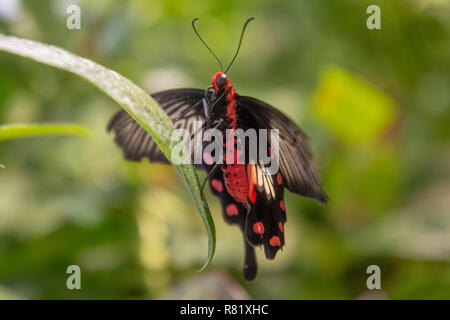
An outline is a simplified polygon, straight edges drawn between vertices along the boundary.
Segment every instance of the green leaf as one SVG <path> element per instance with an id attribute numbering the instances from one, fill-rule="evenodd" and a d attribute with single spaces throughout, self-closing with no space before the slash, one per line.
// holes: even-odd
<path id="1" fill-rule="evenodd" d="M 83 58 L 57 47 L 30 40 L 22 39 L 11 36 L 0 35 L 0 49 L 15 54 L 74 73 L 90 81 L 118 103 L 148 131 L 170 162 L 172 149 L 180 141 L 173 138 L 174 126 L 172 122 L 155 101 L 142 89 L 123 76 L 114 71 L 110 70 L 87 59 Z M 172 163 L 181 177 L 185 185 L 194 199 L 208 233 L 208 257 L 201 270 L 209 265 L 213 257 L 215 249 L 215 227 L 207 203 L 201 191 L 199 180 L 192 164 L 178 165 Z"/>
<path id="2" fill-rule="evenodd" d="M 345 144 L 355 144 L 371 142 L 375 141 L 391 126 L 396 114 L 396 107 L 394 101 L 384 92 L 349 72 L 343 69 L 336 67 L 330 67 L 325 70 L 321 76 L 319 84 L 314 96 L 314 109 L 316 116 L 320 119 L 328 126 L 339 141 Z"/>
<path id="3" fill-rule="evenodd" d="M 90 136 L 91 134 L 90 130 L 82 126 L 71 124 L 10 124 L 6 125 L 0 125 L 0 141 L 4 140 L 27 137 L 35 136 L 50 135 L 77 135 Z"/>

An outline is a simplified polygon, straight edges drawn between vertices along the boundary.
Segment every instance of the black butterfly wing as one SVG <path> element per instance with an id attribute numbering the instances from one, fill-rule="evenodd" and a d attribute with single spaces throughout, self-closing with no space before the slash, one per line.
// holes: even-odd
<path id="1" fill-rule="evenodd" d="M 284 225 L 286 221 L 286 210 L 283 197 L 284 190 L 283 181 L 279 172 L 273 175 L 264 172 L 264 165 L 260 163 L 247 165 L 247 173 L 249 185 L 249 199 L 250 209 L 246 219 L 246 226 L 245 233 L 247 240 L 254 246 L 263 245 L 266 259 L 274 259 L 277 253 L 284 245 Z"/>
<path id="2" fill-rule="evenodd" d="M 255 98 L 244 96 L 237 96 L 238 110 L 239 116 L 246 125 L 255 129 L 279 129 L 279 153 L 280 157 L 279 162 L 280 172 L 283 178 L 283 182 L 285 187 L 292 192 L 324 202 L 327 202 L 327 197 L 321 186 L 321 180 L 317 168 L 314 163 L 312 153 L 308 145 L 306 136 L 297 126 L 297 125 L 281 112 L 273 107 Z"/>
<path id="3" fill-rule="evenodd" d="M 157 162 L 167 164 L 169 163 L 164 155 L 153 139 L 143 127 L 130 115 L 124 110 L 119 110 L 111 119 L 108 125 L 107 130 L 115 132 L 115 141 L 121 148 L 126 159 L 134 161 L 140 161 L 143 157 L 147 157 L 152 162 Z M 196 89 L 174 89 L 172 90 L 167 90 L 151 94 L 152 98 L 157 102 L 174 123 L 175 127 L 186 129 L 193 134 L 195 130 L 194 125 L 195 121 L 204 121 L 204 115 L 203 108 L 201 100 L 204 96 L 204 90 Z"/>

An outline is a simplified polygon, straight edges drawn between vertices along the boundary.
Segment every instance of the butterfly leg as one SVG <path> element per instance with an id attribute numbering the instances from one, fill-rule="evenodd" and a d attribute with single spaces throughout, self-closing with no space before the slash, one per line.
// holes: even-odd
<path id="1" fill-rule="evenodd" d="M 202 98 L 203 109 L 206 119 L 208 119 L 209 121 L 210 117 L 209 119 L 208 108 L 208 104 L 205 98 Z"/>
<path id="2" fill-rule="evenodd" d="M 195 136 L 200 132 L 206 128 L 207 124 L 207 122 L 206 122 L 192 134 L 190 138 L 191 140 L 194 139 Z"/>
<path id="3" fill-rule="evenodd" d="M 201 192 L 202 194 L 207 181 L 212 177 L 220 166 L 220 164 L 215 164 L 210 170 L 204 180 L 201 187 Z"/>
<path id="4" fill-rule="evenodd" d="M 231 87 L 229 88 L 222 93 L 218 98 L 213 97 L 212 99 L 212 103 L 209 107 L 209 110 L 211 113 L 214 107 L 218 102 L 222 100 L 222 98 L 226 96 L 229 92 L 231 89 Z"/>
<path id="5" fill-rule="evenodd" d="M 224 119 L 222 118 L 214 122 L 213 123 L 213 127 L 212 127 L 208 129 L 212 129 L 213 130 L 218 128 L 224 121 Z M 210 139 L 210 135 L 206 135 L 206 140 L 209 140 Z"/>

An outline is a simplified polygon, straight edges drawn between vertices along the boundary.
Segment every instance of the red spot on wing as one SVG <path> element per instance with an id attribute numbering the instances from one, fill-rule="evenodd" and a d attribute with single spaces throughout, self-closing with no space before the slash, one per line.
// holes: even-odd
<path id="1" fill-rule="evenodd" d="M 254 204 L 256 200 L 256 194 L 255 187 L 257 182 L 256 180 L 256 176 L 254 168 L 254 165 L 248 165 L 247 169 L 248 183 L 249 189 L 248 193 L 249 199 L 252 204 Z"/>
<path id="2" fill-rule="evenodd" d="M 280 246 L 281 244 L 280 238 L 278 236 L 274 236 L 269 240 L 269 244 L 273 247 Z"/>
<path id="3" fill-rule="evenodd" d="M 282 222 L 279 222 L 278 226 L 279 226 L 280 231 L 284 233 L 284 228 Z"/>
<path id="4" fill-rule="evenodd" d="M 204 162 L 208 165 L 213 165 L 214 163 L 214 159 L 211 155 L 210 153 L 206 152 L 203 153 L 203 158 Z"/>
<path id="5" fill-rule="evenodd" d="M 263 223 L 261 222 L 258 222 L 254 223 L 253 227 L 253 231 L 256 233 L 261 235 L 264 234 L 265 229 Z"/>
<path id="6" fill-rule="evenodd" d="M 232 203 L 232 204 L 227 205 L 226 208 L 226 213 L 228 216 L 232 216 L 240 214 L 239 213 L 239 211 L 237 205 Z"/>
<path id="7" fill-rule="evenodd" d="M 278 184 L 281 185 L 283 181 L 282 177 L 280 173 L 277 173 L 276 177 L 277 181 Z"/>
<path id="8" fill-rule="evenodd" d="M 286 210 L 284 200 L 281 200 L 279 204 L 281 209 L 285 212 Z"/>
<path id="9" fill-rule="evenodd" d="M 252 204 L 254 204 L 256 200 L 256 193 L 253 187 L 251 194 L 250 192 L 249 197 L 249 198 Z"/>
<path id="10" fill-rule="evenodd" d="M 223 184 L 220 180 L 216 179 L 212 179 L 211 182 L 212 187 L 217 191 L 220 192 L 224 191 L 223 190 Z"/>

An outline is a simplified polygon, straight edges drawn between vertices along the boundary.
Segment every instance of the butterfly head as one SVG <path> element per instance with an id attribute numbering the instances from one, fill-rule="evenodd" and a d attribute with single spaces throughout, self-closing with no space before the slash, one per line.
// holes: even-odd
<path id="1" fill-rule="evenodd" d="M 236 58 L 239 52 L 241 45 L 244 33 L 248 23 L 254 19 L 254 17 L 250 17 L 252 18 L 247 19 L 244 24 L 236 51 L 230 63 L 225 70 L 221 61 L 206 43 L 203 39 L 198 32 L 196 28 L 195 23 L 199 18 L 192 19 L 192 26 L 195 33 L 199 39 L 210 52 L 217 61 L 222 71 L 215 73 L 212 79 L 211 84 L 215 91 L 217 92 L 223 89 L 227 90 L 230 86 L 230 81 L 226 74 L 232 65 Z"/>
<path id="2" fill-rule="evenodd" d="M 218 72 L 214 74 L 212 78 L 211 83 L 212 86 L 216 92 L 219 91 L 223 89 L 228 89 L 230 85 L 230 80 L 224 72 Z"/>

